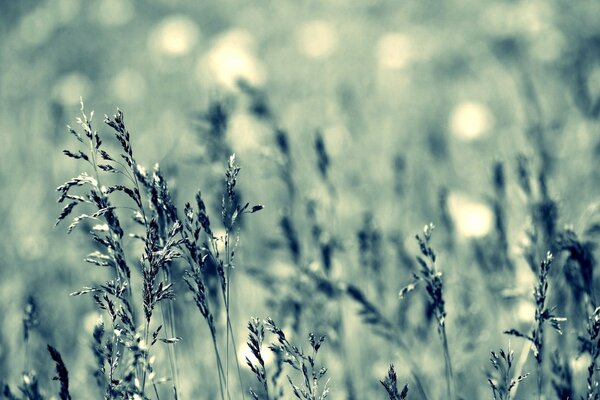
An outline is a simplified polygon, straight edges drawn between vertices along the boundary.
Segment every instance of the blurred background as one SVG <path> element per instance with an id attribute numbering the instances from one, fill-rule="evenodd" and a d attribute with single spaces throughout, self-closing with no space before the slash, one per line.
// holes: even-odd
<path id="1" fill-rule="evenodd" d="M 551 219 L 556 236 L 566 226 L 582 238 L 597 214 L 600 150 L 600 5 L 595 1 L 338 1 L 245 1 L 23 0 L 0 2 L 0 233 L 0 377 L 17 386 L 25 364 L 22 319 L 28 296 L 36 298 L 40 324 L 30 338 L 31 368 L 37 369 L 41 386 L 51 388 L 52 366 L 45 352 L 45 342 L 59 348 L 71 373 L 73 394 L 80 399 L 100 396 L 89 383 L 91 331 L 99 316 L 90 298 L 71 298 L 68 294 L 104 277 L 81 260 L 94 248 L 82 230 L 66 235 L 66 225 L 53 226 L 60 209 L 55 188 L 78 173 L 83 166 L 61 154 L 74 143 L 65 126 L 75 124 L 82 97 L 87 111 L 95 110 L 95 126 L 103 135 L 102 116 L 123 109 L 138 162 L 150 167 L 159 162 L 179 208 L 200 188 L 212 202 L 208 210 L 217 216 L 228 154 L 235 152 L 242 169 L 238 183 L 244 200 L 265 205 L 264 210 L 243 221 L 235 279 L 234 317 L 238 346 L 243 352 L 248 318 L 273 316 L 304 345 L 308 329 L 327 334 L 324 361 L 329 367 L 331 398 L 375 399 L 385 395 L 379 381 L 393 361 L 403 383 L 411 380 L 402 357 L 360 321 L 354 303 L 311 294 L 295 271 L 296 264 L 326 271 L 329 279 L 355 283 L 403 327 L 437 398 L 443 394 L 443 368 L 435 324 L 427 319 L 427 298 L 421 293 L 401 302 L 396 293 L 412 279 L 412 262 L 418 250 L 414 237 L 428 221 L 437 225 L 433 243 L 445 281 L 449 337 L 459 390 L 463 398 L 486 398 L 490 394 L 486 379 L 489 351 L 508 344 L 502 330 L 529 327 L 535 313 L 531 293 L 536 274 L 521 255 L 538 203 L 552 201 L 552 212 L 537 222 Z M 206 328 L 181 283 L 176 289 L 184 304 L 178 324 L 182 398 L 212 398 L 216 395 Z M 587 366 L 570 340 L 564 354 L 578 388 Z M 565 257 L 559 258 L 555 282 L 569 295 Z M 578 307 L 574 294 L 559 299 L 559 310 L 565 314 Z M 289 304 L 305 308 L 300 327 L 293 325 Z M 525 164 L 538 188 L 527 194 L 523 182 Z M 586 320 L 582 316 L 565 329 L 578 332 Z M 292 226 L 302 251 L 292 252 Z M 275 286 L 265 288 L 266 276 L 277 278 Z M 519 355 L 523 342 L 513 337 L 512 344 Z M 247 386 L 256 384 L 245 370 Z M 528 382 L 520 395 L 527 397 Z"/>

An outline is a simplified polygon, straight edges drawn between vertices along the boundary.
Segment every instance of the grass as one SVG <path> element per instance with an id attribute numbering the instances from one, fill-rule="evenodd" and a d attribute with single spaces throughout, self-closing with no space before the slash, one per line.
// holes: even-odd
<path id="1" fill-rule="evenodd" d="M 28 296 L 22 311 L 22 370 L 17 381 L 3 383 L 2 396 L 9 399 L 79 398 L 74 393 L 108 399 L 170 399 L 203 398 L 271 400 L 281 399 L 322 400 L 327 398 L 454 399 L 487 397 L 499 400 L 577 396 L 591 400 L 600 397 L 598 378 L 600 320 L 596 297 L 594 245 L 597 228 L 592 223 L 578 235 L 572 227 L 560 228 L 560 208 L 551 193 L 548 154 L 515 157 L 513 175 L 507 176 L 504 163 L 493 162 L 490 207 L 494 214 L 493 230 L 485 237 L 466 241 L 458 236 L 448 209 L 448 192 L 440 187 L 433 219 L 440 221 L 439 238 L 433 236 L 434 225 L 428 223 L 412 244 L 400 231 L 381 228 L 375 203 L 356 215 L 355 229 L 344 229 L 341 212 L 344 200 L 329 149 L 320 129 L 313 133 L 311 165 L 299 165 L 286 129 L 281 128 L 265 94 L 247 85 L 241 89 L 253 113 L 273 131 L 269 159 L 276 167 L 272 185 L 281 189 L 284 206 L 256 204 L 243 200 L 251 191 L 253 176 L 245 176 L 235 154 L 219 159 L 224 173 L 214 186 L 194 190 L 190 201 L 183 200 L 179 189 L 195 181 L 179 183 L 174 191 L 169 175 L 157 164 L 151 169 L 140 164 L 122 110 L 105 117 L 101 131 L 82 104 L 77 129 L 68 127 L 74 145 L 63 152 L 82 171 L 57 188 L 62 207 L 56 223 L 65 224 L 71 240 L 92 251 L 80 255 L 94 270 L 89 282 L 81 280 L 87 274 L 73 273 L 81 288 L 71 295 L 88 297 L 87 303 L 101 317 L 91 332 L 77 331 L 78 339 L 89 344 L 89 361 L 77 363 L 48 343 L 49 359 L 45 363 L 34 346 L 40 342 L 42 329 L 53 329 L 38 313 L 47 306 Z M 229 116 L 226 105 L 217 102 L 202 116 L 219 154 L 228 150 L 222 141 Z M 512 211 L 530 220 L 519 258 L 508 249 L 517 240 L 508 233 Z M 503 331 L 526 342 L 517 358 L 511 348 L 492 352 L 488 364 L 479 361 L 500 343 Z M 305 196 L 304 174 L 312 174 L 310 181 L 322 189 L 316 197 Z M 506 195 L 508 185 L 525 199 L 517 212 Z M 261 231 L 251 219 L 268 218 L 272 231 Z M 248 306 L 256 301 L 265 318 L 249 317 Z M 532 310 L 531 319 L 514 320 L 519 307 Z M 270 259 L 285 260 L 280 269 L 269 269 Z M 525 289 L 518 281 L 528 272 L 533 279 Z M 240 345 L 241 327 L 247 326 L 247 345 Z M 578 359 L 587 365 L 576 370 Z M 527 379 L 532 370 L 537 379 Z M 56 377 L 49 369 L 52 360 Z"/>

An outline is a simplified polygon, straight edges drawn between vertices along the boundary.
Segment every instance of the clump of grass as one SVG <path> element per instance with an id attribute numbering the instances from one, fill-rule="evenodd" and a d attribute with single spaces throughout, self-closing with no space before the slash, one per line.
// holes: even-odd
<path id="1" fill-rule="evenodd" d="M 109 197 L 115 191 L 123 192 L 133 200 L 137 206 L 141 206 L 141 194 L 122 185 L 109 187 L 101 185 L 101 170 L 111 174 L 121 173 L 133 180 L 130 168 L 134 166 L 133 154 L 126 134 L 118 135 L 124 151 L 121 156 L 127 166 L 113 158 L 108 152 L 101 148 L 102 142 L 98 133 L 92 128 L 93 112 L 87 115 L 81 102 L 81 117 L 76 120 L 83 130 L 83 135 L 69 126 L 69 131 L 81 145 L 87 144 L 88 150 L 66 151 L 62 152 L 68 157 L 88 163 L 93 171 L 93 177 L 84 172 L 57 188 L 60 194 L 58 202 L 71 201 L 64 207 L 57 220 L 57 224 L 68 216 L 75 208 L 79 208 L 83 205 L 87 205 L 96 210 L 90 214 L 83 213 L 73 219 L 67 230 L 68 234 L 83 221 L 87 220 L 95 224 L 90 232 L 92 239 L 105 251 L 96 251 L 88 255 L 85 260 L 92 265 L 111 268 L 114 272 L 114 278 L 99 286 L 93 287 L 85 287 L 72 295 L 92 294 L 97 305 L 109 315 L 114 333 L 112 339 L 113 345 L 121 350 L 126 344 L 120 337 L 128 337 L 131 344 L 140 340 L 136 337 L 135 316 L 132 301 L 132 294 L 130 282 L 131 269 L 126 259 L 123 242 L 124 230 Z M 138 392 L 131 383 L 134 379 L 130 372 L 124 372 L 123 377 L 129 376 L 130 378 L 120 380 L 114 375 L 108 380 L 107 394 L 114 391 L 133 394 Z M 115 351 L 115 365 L 126 365 L 123 352 Z M 87 192 L 80 194 L 73 193 L 75 188 L 86 188 Z M 135 364 L 136 375 L 141 375 L 140 367 Z M 122 118 L 116 128 L 122 129 Z M 113 164 L 120 166 L 122 170 L 115 168 Z M 121 389 L 115 388 L 124 384 Z"/>
<path id="2" fill-rule="evenodd" d="M 396 323 L 387 317 L 382 310 L 378 307 L 377 302 L 372 300 L 358 287 L 352 284 L 334 280 L 307 269 L 302 270 L 310 279 L 314 281 L 318 291 L 334 299 L 338 299 L 345 295 L 360 307 L 358 313 L 364 323 L 372 329 L 373 333 L 389 342 L 394 344 L 402 353 L 406 361 L 410 367 L 411 374 L 415 382 L 418 393 L 424 399 L 428 398 L 423 381 L 421 370 L 402 334 L 402 328 Z M 413 289 L 415 285 L 410 285 Z"/>
<path id="3" fill-rule="evenodd" d="M 553 314 L 554 308 L 548 308 L 546 303 L 548 296 L 548 286 L 549 288 L 548 276 L 553 259 L 552 253 L 548 252 L 544 260 L 540 264 L 537 281 L 533 292 L 536 309 L 534 325 L 531 333 L 524 333 L 515 329 L 511 329 L 503 332 L 507 334 L 528 340 L 532 344 L 537 365 L 537 383 L 538 395 L 541 400 L 545 383 L 543 367 L 544 355 L 544 327 L 547 322 L 560 334 L 562 334 L 560 323 L 567 320 L 565 318 L 559 317 Z"/>
<path id="4" fill-rule="evenodd" d="M 254 400 L 274 400 L 282 398 L 284 394 L 283 388 L 279 387 L 278 380 L 283 370 L 283 364 L 287 365 L 301 375 L 302 385 L 297 385 L 289 374 L 287 378 L 296 399 L 303 400 L 325 400 L 329 394 L 329 380 L 321 384 L 321 382 L 327 372 L 327 368 L 317 365 L 317 356 L 326 336 L 317 336 L 311 332 L 308 336 L 312 352 L 308 355 L 300 348 L 290 343 L 282 329 L 278 327 L 272 319 L 268 318 L 264 321 L 253 317 L 248 324 L 248 340 L 247 344 L 252 354 L 252 359 L 246 356 L 246 363 L 262 387 L 259 393 L 250 387 L 250 394 Z M 277 361 L 275 372 L 269 380 L 262 349 L 265 338 L 265 326 L 267 331 L 274 335 L 277 341 L 271 344 L 269 348 L 274 354 Z"/>
<path id="5" fill-rule="evenodd" d="M 388 394 L 389 400 L 403 400 L 407 399 L 409 389 L 408 384 L 405 384 L 401 391 L 398 391 L 397 380 L 397 376 L 393 364 L 389 367 L 387 376 L 382 380 L 380 382 L 386 390 Z"/>
<path id="6" fill-rule="evenodd" d="M 85 212 L 74 218 L 68 229 L 69 233 L 83 221 L 92 222 L 91 239 L 101 248 L 86 256 L 85 261 L 95 266 L 114 270 L 114 276 L 104 284 L 85 287 L 72 295 L 92 294 L 97 306 L 108 315 L 112 325 L 110 343 L 102 360 L 109 362 L 109 368 L 100 367 L 96 372 L 100 371 L 109 375 L 102 379 L 96 376 L 96 381 L 106 383 L 105 391 L 107 395 L 118 393 L 123 396 L 144 395 L 147 376 L 151 377 L 153 388 L 156 393 L 153 367 L 150 361 L 150 352 L 164 324 L 166 335 L 161 341 L 171 345 L 179 340 L 175 334 L 172 308 L 164 309 L 162 303 L 175 299 L 171 279 L 170 266 L 180 255 L 178 248 L 181 243 L 179 236 L 181 227 L 165 181 L 157 165 L 150 175 L 135 159 L 129 133 L 125 125 L 123 113 L 119 110 L 113 117 L 106 116 L 104 121 L 113 131 L 120 148 L 119 156 L 115 156 L 105 149 L 99 134 L 92 126 L 93 112 L 86 115 L 82 101 L 81 116 L 77 121 L 83 131 L 83 135 L 69 127 L 71 133 L 81 145 L 87 144 L 87 150 L 64 151 L 65 156 L 88 163 L 93 172 L 92 176 L 84 172 L 59 187 L 59 202 L 70 201 L 63 209 L 58 218 L 57 223 L 69 216 L 72 211 L 85 205 L 95 211 L 89 214 Z M 133 213 L 132 220 L 144 229 L 142 235 L 131 228 L 128 237 L 144 242 L 144 250 L 139 259 L 139 267 L 142 277 L 140 284 L 140 301 L 143 307 L 143 329 L 137 329 L 137 317 L 131 280 L 132 272 L 123 240 L 127 237 L 118 213 L 128 211 Z M 174 350 L 168 350 L 174 395 L 177 399 L 177 373 Z M 153 316 L 156 305 L 160 305 L 163 324 L 152 329 Z M 119 192 L 133 204 L 116 206 L 112 203 L 121 203 L 123 198 L 114 198 Z M 82 194 L 73 192 L 80 187 L 88 189 Z M 126 183 L 115 182 L 119 175 Z M 102 182 L 114 183 L 106 187 Z M 142 193 L 142 188 L 146 190 L 146 199 Z"/>
<path id="7" fill-rule="evenodd" d="M 186 203 L 184 210 L 185 215 L 182 232 L 183 238 L 183 244 L 186 250 L 186 258 L 189 268 L 185 273 L 184 279 L 189 289 L 193 294 L 196 305 L 207 324 L 209 328 L 216 358 L 222 397 L 229 396 L 229 373 L 230 345 L 234 354 L 238 354 L 231 322 L 231 286 L 232 272 L 234 268 L 235 252 L 239 240 L 238 223 L 244 214 L 252 214 L 261 210 L 263 206 L 258 204 L 251 207 L 249 203 L 241 204 L 236 189 L 237 179 L 240 169 L 233 154 L 229 159 L 225 175 L 225 191 L 222 196 L 221 209 L 221 219 L 226 232 L 220 237 L 216 237 L 213 232 L 205 204 L 199 191 L 196 196 L 196 209 L 190 203 Z M 225 307 L 226 315 L 226 339 L 225 362 L 222 361 L 218 343 L 215 321 L 210 305 L 205 276 L 207 259 L 215 265 L 220 282 L 221 299 Z M 243 386 L 239 363 L 235 357 L 240 386 Z M 223 244 L 224 254 L 219 250 L 219 244 Z"/>
<path id="8" fill-rule="evenodd" d="M 518 384 L 529 376 L 529 373 L 522 374 L 515 377 L 512 370 L 514 361 L 514 353 L 511 349 L 509 344 L 507 352 L 500 348 L 499 352 L 491 352 L 490 362 L 494 371 L 488 373 L 488 382 L 491 388 L 494 400 L 511 400 L 511 392 Z"/>
<path id="9" fill-rule="evenodd" d="M 446 388 L 448 399 L 455 399 L 456 392 L 453 369 L 446 330 L 446 315 L 445 302 L 443 292 L 443 286 L 442 273 L 437 269 L 436 262 L 437 259 L 436 254 L 430 244 L 434 225 L 430 223 L 424 227 L 422 236 L 416 234 L 416 238 L 420 248 L 421 256 L 417 256 L 417 261 L 420 266 L 419 274 L 414 274 L 415 281 L 404 288 L 399 292 L 399 297 L 402 298 L 409 292 L 414 290 L 416 284 L 423 282 L 425 286 L 427 294 L 437 322 L 437 330 L 441 341 L 443 352 L 445 368 Z"/>
<path id="10" fill-rule="evenodd" d="M 66 150 L 64 155 L 89 165 L 88 170 L 59 187 L 59 202 L 66 202 L 57 222 L 83 207 L 89 208 L 76 217 L 68 228 L 69 233 L 78 226 L 91 227 L 91 237 L 98 250 L 87 256 L 86 262 L 109 271 L 111 275 L 104 283 L 87 286 L 75 294 L 90 294 L 108 321 L 95 326 L 92 341 L 94 360 L 92 375 L 105 398 L 159 398 L 157 383 L 168 381 L 172 386 L 174 398 L 178 398 L 178 366 L 174 344 L 181 340 L 176 334 L 173 308 L 180 258 L 188 263 L 182 277 L 208 327 L 214 349 L 221 399 L 243 397 L 245 392 L 239 365 L 237 370 L 242 393 L 235 393 L 230 376 L 231 357 L 238 354 L 232 326 L 232 281 L 242 216 L 262 210 L 262 206 L 242 202 L 236 185 L 240 170 L 234 155 L 229 158 L 226 169 L 219 221 L 226 230 L 221 234 L 212 226 L 202 194 L 198 191 L 194 206 L 186 202 L 181 220 L 159 166 L 147 171 L 136 162 L 122 112 L 105 120 L 120 148 L 118 155 L 108 150 L 92 126 L 92 116 L 82 110 L 81 133 L 69 129 L 85 150 Z M 299 321 L 302 307 L 314 307 L 321 303 L 302 304 L 317 291 L 336 301 L 347 297 L 359 305 L 361 319 L 377 334 L 403 351 L 416 383 L 415 389 L 421 398 L 426 398 L 419 371 L 401 323 L 386 316 L 385 309 L 360 286 L 333 279 L 333 261 L 345 243 L 317 217 L 317 201 L 308 201 L 308 230 L 312 235 L 314 249 L 304 248 L 303 229 L 289 209 L 283 213 L 281 225 L 290 255 L 299 270 L 291 280 L 299 287 L 282 286 L 277 293 L 296 298 L 290 307 Z M 248 345 L 252 354 L 245 360 L 260 385 L 249 392 L 253 399 L 275 400 L 283 397 L 282 386 L 277 383 L 285 365 L 293 368 L 288 378 L 294 397 L 301 400 L 324 400 L 329 394 L 327 371 L 316 360 L 324 338 L 310 333 L 308 353 L 291 343 L 281 329 L 270 318 L 265 321 L 253 318 L 248 324 Z M 425 287 L 442 346 L 445 368 L 446 398 L 456 399 L 456 385 L 446 330 L 447 310 L 443 277 L 437 265 L 437 256 L 431 245 L 433 225 L 429 224 L 417 238 L 421 254 L 409 265 L 416 265 L 415 280 L 399 293 L 403 298 L 419 284 Z M 540 175 L 538 185 L 542 200 L 548 200 L 547 204 L 536 203 L 535 221 L 549 220 L 540 232 L 542 241 L 533 240 L 539 246 L 551 241 L 581 266 L 588 297 L 593 298 L 593 245 L 583 248 L 578 240 L 565 234 L 562 244 L 556 241 L 556 211 L 546 192 L 544 175 Z M 526 333 L 515 330 L 505 332 L 531 341 L 538 368 L 538 391 L 541 397 L 544 387 L 543 364 L 547 350 L 544 344 L 544 324 L 549 323 L 560 332 L 560 318 L 553 315 L 554 309 L 547 306 L 549 269 L 552 260 L 549 255 L 540 268 L 534 294 L 536 313 L 533 329 Z M 492 352 L 491 362 L 495 372 L 488 379 L 495 399 L 509 399 L 526 375 L 520 375 L 510 347 L 508 351 Z M 383 270 L 384 232 L 376 229 L 369 211 L 357 236 L 361 261 L 377 275 Z M 593 356 L 588 373 L 589 398 L 597 398 L 597 360 L 600 355 L 595 349 L 599 329 L 591 328 L 581 346 Z M 319 177 L 329 186 L 331 198 L 336 194 L 331 179 L 331 162 L 321 133 L 317 133 L 314 142 Z M 61 386 L 60 399 L 70 398 L 68 375 L 61 355 L 49 348 Z M 391 399 L 407 399 L 408 385 L 399 390 L 395 370 L 391 365 L 388 374 L 381 382 Z M 155 363 L 151 353 L 158 342 L 166 343 L 171 377 L 157 378 L 160 360 Z M 573 393 L 570 375 L 559 367 L 562 363 L 555 361 L 555 392 L 563 397 Z M 42 398 L 35 376 L 26 366 L 21 392 L 28 398 Z M 499 253 L 508 253 L 503 203 L 496 211 Z M 277 338 L 270 348 L 276 355 L 275 372 L 268 371 L 262 347 L 269 332 Z M 292 164 L 286 132 L 276 129 L 276 143 L 287 165 Z M 209 123 L 218 127 L 220 139 L 224 134 L 228 118 L 224 110 L 214 109 Z M 31 309 L 23 320 L 25 341 L 34 325 L 34 313 Z M 296 189 L 290 169 L 281 176 L 286 180 L 291 204 Z M 255 112 L 273 123 L 269 109 L 256 98 Z M 495 168 L 497 196 L 504 195 L 503 170 Z M 130 240 L 143 243 L 142 254 L 130 255 Z M 210 294 L 207 267 L 216 270 L 214 293 Z M 345 365 L 343 337 L 333 342 Z M 340 312 L 325 326 L 339 328 L 343 317 Z M 223 305 L 226 321 L 219 320 L 213 310 Z M 530 180 L 528 176 L 522 188 L 533 198 Z M 263 271 L 264 282 L 281 282 L 274 277 Z M 3 390 L 5 397 L 16 398 L 7 387 Z M 123 218 L 124 213 L 131 213 L 133 225 Z M 406 259 L 407 251 L 399 246 L 399 255 Z M 307 267 L 311 254 L 319 261 Z M 386 299 L 381 290 L 377 290 L 379 300 Z M 529 258 L 537 257 L 535 248 Z M 447 202 L 442 191 L 441 203 Z M 299 322 L 293 332 L 300 332 Z M 219 328 L 223 321 L 225 333 Z"/>
<path id="11" fill-rule="evenodd" d="M 600 307 L 597 307 L 589 317 L 586 335 L 579 337 L 580 347 L 580 353 L 586 353 L 590 355 L 590 363 L 587 368 L 586 385 L 586 400 L 596 400 L 600 398 L 600 381 L 598 378 L 599 363 L 600 355 Z"/>
<path id="12" fill-rule="evenodd" d="M 156 396 L 155 373 L 150 355 L 151 348 L 159 341 L 172 345 L 181 339 L 176 335 L 173 306 L 174 293 L 171 269 L 177 259 L 184 256 L 190 268 L 183 276 L 202 315 L 208 323 L 216 355 L 222 398 L 229 397 L 229 369 L 230 353 L 237 354 L 231 321 L 231 280 L 236 247 L 239 239 L 237 227 L 242 216 L 262 209 L 262 205 L 241 204 L 236 188 L 237 179 L 240 169 L 233 154 L 229 159 L 225 176 L 225 190 L 221 205 L 221 220 L 226 232 L 220 238 L 214 235 L 200 191 L 196 197 L 196 210 L 187 202 L 184 212 L 186 217 L 180 220 L 165 180 L 157 164 L 150 173 L 138 164 L 134 156 L 129 133 L 125 126 L 123 113 L 119 110 L 112 118 L 106 117 L 105 122 L 113 131 L 121 150 L 118 158 L 105 150 L 100 136 L 92 127 L 93 114 L 86 114 L 82 104 L 82 117 L 78 119 L 84 134 L 68 128 L 80 144 L 88 143 L 88 150 L 63 151 L 68 157 L 86 162 L 93 168 L 93 176 L 83 173 L 58 188 L 60 193 L 59 202 L 70 200 L 58 217 L 57 224 L 83 203 L 95 209 L 91 214 L 84 213 L 75 218 L 68 229 L 69 233 L 83 221 L 95 222 L 91 233 L 92 239 L 105 250 L 92 252 L 85 260 L 91 264 L 112 269 L 115 273 L 114 278 L 101 285 L 85 287 L 73 295 L 91 294 L 99 308 L 110 316 L 112 337 L 107 338 L 103 328 L 95 330 L 93 346 L 97 364 L 94 374 L 97 383 L 105 386 L 106 395 L 145 396 L 146 382 L 149 376 Z M 144 230 L 141 234 L 127 227 L 129 237 L 143 241 L 144 249 L 139 259 L 140 281 L 140 302 L 142 306 L 143 328 L 138 329 L 131 279 L 132 275 L 123 244 L 126 232 L 117 214 L 125 210 L 133 211 L 133 221 Z M 224 363 L 218 349 L 216 324 L 209 305 L 204 274 L 207 258 L 215 265 L 220 284 L 222 299 L 226 312 L 226 350 Z M 168 354 L 174 398 L 178 397 L 178 378 L 175 348 L 169 345 Z M 123 178 L 126 182 L 105 186 L 101 184 L 102 173 Z M 134 203 L 130 205 L 112 206 L 114 193 L 121 193 Z M 156 326 L 154 313 L 156 306 L 160 307 L 162 324 Z M 77 187 L 86 187 L 89 191 L 82 195 L 73 193 Z M 238 378 L 242 387 L 241 373 L 238 365 Z M 106 349 L 101 351 L 103 342 Z"/>
<path id="13" fill-rule="evenodd" d="M 250 360 L 250 358 L 246 357 L 246 362 L 248 366 L 254 374 L 264 390 L 265 398 L 270 400 L 269 388 L 264 359 L 262 355 L 262 349 L 265 333 L 263 322 L 257 318 L 252 318 L 248 325 L 248 331 L 249 331 L 247 344 L 258 364 Z M 260 399 L 259 395 L 250 387 L 250 393 L 253 399 L 258 400 Z"/>
<path id="14" fill-rule="evenodd" d="M 325 336 L 316 336 L 312 333 L 309 334 L 309 343 L 312 350 L 310 354 L 305 354 L 301 348 L 291 344 L 286 337 L 285 333 L 279 328 L 270 317 L 265 321 L 267 330 L 274 334 L 278 342 L 270 344 L 270 348 L 278 357 L 282 357 L 284 362 L 289 365 L 295 370 L 301 373 L 302 379 L 302 385 L 297 385 L 289 375 L 288 380 L 292 388 L 295 397 L 300 400 L 323 400 L 327 398 L 329 394 L 329 379 L 322 384 L 321 381 L 327 373 L 327 368 L 317 365 L 317 358 L 318 352 L 325 339 Z"/>

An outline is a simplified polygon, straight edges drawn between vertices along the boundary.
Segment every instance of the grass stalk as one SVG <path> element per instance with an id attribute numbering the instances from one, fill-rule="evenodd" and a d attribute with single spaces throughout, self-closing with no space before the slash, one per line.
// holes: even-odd
<path id="1" fill-rule="evenodd" d="M 453 370 L 447 337 L 445 326 L 441 326 L 440 333 L 444 355 L 445 367 L 445 374 L 447 390 L 447 395 L 449 399 L 454 400 L 456 397 L 456 390 L 454 378 Z"/>
<path id="2" fill-rule="evenodd" d="M 226 345 L 226 361 L 225 384 L 228 394 L 229 392 L 229 366 L 230 352 L 229 347 L 230 343 L 235 356 L 236 365 L 240 387 L 243 399 L 245 399 L 241 370 L 237 356 L 237 347 L 231 322 L 230 303 L 230 267 L 228 267 L 227 278 L 227 287 L 224 296 L 224 300 L 226 308 Z"/>
<path id="3" fill-rule="evenodd" d="M 221 396 L 221 400 L 225 399 L 224 389 L 223 385 L 224 381 L 224 372 L 221 357 L 218 348 L 216 336 L 214 329 L 211 326 L 211 338 L 213 346 L 215 356 L 218 370 L 219 384 L 220 392 Z"/>
<path id="4" fill-rule="evenodd" d="M 145 391 L 145 387 L 147 372 L 147 367 L 150 359 L 149 354 L 150 348 L 149 348 L 148 344 L 149 338 L 149 320 L 146 320 L 144 328 L 144 345 L 148 347 L 147 351 L 145 353 L 145 364 L 142 368 L 142 374 L 141 387 L 142 395 L 143 395 Z"/>
<path id="5" fill-rule="evenodd" d="M 176 336 L 173 317 L 173 306 L 171 301 L 166 308 L 164 303 L 161 301 L 160 306 L 161 314 L 166 331 L 167 337 L 175 338 Z M 173 381 L 174 399 L 177 400 L 178 398 L 178 383 L 177 362 L 175 349 L 173 345 L 169 345 L 167 348 L 170 370 Z M 165 270 L 165 277 L 169 283 L 170 281 L 168 274 Z"/>
<path id="6" fill-rule="evenodd" d="M 235 337 L 231 322 L 231 312 L 230 308 L 231 296 L 231 272 L 233 265 L 231 257 L 230 242 L 230 234 L 228 231 L 225 236 L 226 270 L 226 290 L 224 294 L 224 301 L 226 309 L 226 366 L 225 383 L 229 399 L 229 377 L 230 341 L 231 343 L 234 354 L 242 398 L 245 400 L 244 387 L 241 374 L 241 369 L 239 363 Z"/>
<path id="7" fill-rule="evenodd" d="M 231 266 L 229 262 L 228 235 L 227 234 L 225 244 L 225 250 L 227 255 L 226 274 L 226 291 L 224 300 L 226 309 L 226 365 L 225 384 L 228 396 L 229 400 L 229 363 L 230 355 L 229 351 L 230 337 L 230 328 L 229 330 L 230 322 L 230 286 Z"/>

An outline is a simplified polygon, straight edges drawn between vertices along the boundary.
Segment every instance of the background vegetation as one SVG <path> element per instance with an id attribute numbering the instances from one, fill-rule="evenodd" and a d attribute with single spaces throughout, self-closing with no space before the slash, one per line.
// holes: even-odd
<path id="1" fill-rule="evenodd" d="M 595 362 L 598 356 L 596 243 L 598 239 L 600 75 L 600 8 L 595 1 L 361 1 L 221 1 L 217 2 L 104 0 L 1 1 L 0 6 L 0 230 L 0 378 L 18 396 L 34 370 L 45 397 L 60 393 L 55 377 L 58 350 L 68 370 L 72 398 L 97 398 L 106 393 L 94 377 L 93 335 L 100 313 L 91 296 L 69 297 L 84 286 L 103 284 L 112 274 L 82 260 L 97 248 L 87 233 L 93 226 L 84 224 L 66 236 L 71 217 L 54 227 L 62 208 L 55 188 L 90 167 L 61 153 L 77 144 L 64 125 L 77 126 L 81 96 L 109 153 L 118 157 L 121 146 L 101 116 L 123 110 L 137 162 L 151 172 L 158 162 L 180 219 L 200 188 L 216 237 L 238 236 L 219 221 L 229 157 L 234 152 L 240 167 L 235 202 L 264 205 L 264 210 L 241 218 L 228 307 L 221 303 L 217 273 L 205 275 L 221 351 L 235 339 L 237 354 L 230 354 L 230 398 L 241 399 L 241 389 L 262 387 L 244 359 L 257 360 L 246 345 L 251 317 L 274 318 L 264 342 L 285 346 L 277 329 L 308 354 L 308 332 L 326 336 L 317 363 L 327 365 L 331 399 L 384 399 L 391 379 L 380 385 L 393 362 L 400 390 L 408 382 L 410 398 L 423 398 L 416 381 L 421 378 L 429 398 L 502 398 L 502 371 L 513 348 L 511 380 L 531 372 L 511 393 L 517 398 L 535 398 L 541 386 L 547 398 L 598 398 Z M 172 359 L 177 361 L 179 398 L 219 398 L 220 388 L 210 331 L 183 278 L 188 266 L 183 258 L 172 262 L 173 295 L 171 332 L 183 339 L 175 344 L 156 343 L 155 377 L 170 380 L 144 392 L 151 398 L 172 396 Z M 135 270 L 144 247 L 124 236 L 124 251 Z M 415 238 L 430 221 L 436 226 L 429 244 L 421 247 Z M 125 232 L 143 234 L 126 211 L 120 216 Z M 302 382 L 292 371 L 283 373 L 284 399 L 294 396 L 286 374 Z M 263 349 L 269 377 L 277 367 L 276 356 Z M 138 293 L 133 306 L 141 318 L 142 302 Z M 544 267 L 548 251 L 555 257 L 546 274 Z M 225 308 L 230 308 L 231 329 L 227 329 Z M 157 311 L 154 328 L 165 318 Z M 560 323 L 562 335 L 551 329 Z"/>

